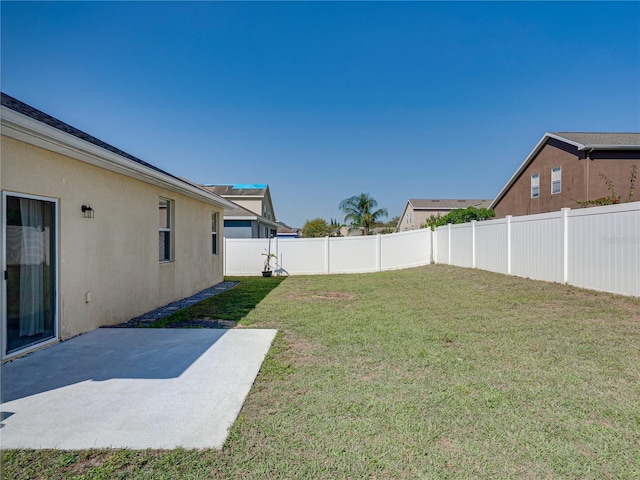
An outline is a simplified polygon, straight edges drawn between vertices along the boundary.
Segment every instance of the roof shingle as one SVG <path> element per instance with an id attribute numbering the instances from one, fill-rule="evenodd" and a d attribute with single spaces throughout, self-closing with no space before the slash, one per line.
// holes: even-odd
<path id="1" fill-rule="evenodd" d="M 408 199 L 414 209 L 441 209 L 445 210 L 465 208 L 473 206 L 479 208 L 487 208 L 491 202 L 491 200 L 479 199 Z"/>
<path id="2" fill-rule="evenodd" d="M 587 132 L 552 132 L 552 134 L 583 145 L 584 147 L 599 146 L 615 146 L 640 147 L 640 133 L 609 133 Z"/>
<path id="3" fill-rule="evenodd" d="M 153 165 L 123 151 L 91 135 L 61 121 L 33 107 L 2 92 L 1 95 L 1 104 L 6 107 L 14 111 L 22 114 L 56 129 L 69 134 L 77 138 L 88 142 L 94 145 L 104 149 L 168 176 L 181 180 L 177 177 Z"/>

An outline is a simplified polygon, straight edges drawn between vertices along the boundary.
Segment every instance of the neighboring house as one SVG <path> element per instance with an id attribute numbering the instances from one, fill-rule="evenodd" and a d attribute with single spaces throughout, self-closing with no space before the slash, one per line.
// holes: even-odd
<path id="1" fill-rule="evenodd" d="M 357 227 L 341 226 L 339 229 L 339 237 L 353 237 L 364 236 L 364 229 L 361 227 Z M 373 235 L 384 234 L 388 232 L 388 227 L 384 226 L 380 227 L 374 227 L 369 230 L 369 235 Z"/>
<path id="2" fill-rule="evenodd" d="M 496 211 L 496 217 L 515 216 L 557 211 L 564 207 L 579 208 L 578 203 L 612 195 L 602 174 L 609 180 L 615 189 L 616 194 L 626 201 L 629 193 L 631 167 L 636 164 L 640 171 L 640 133 L 579 133 L 557 132 L 545 134 L 490 205 Z M 636 188 L 632 201 L 640 201 L 640 188 Z"/>
<path id="3" fill-rule="evenodd" d="M 297 228 L 290 227 L 282 222 L 277 222 L 278 226 L 277 231 L 277 238 L 299 238 L 302 236 L 301 229 Z"/>
<path id="4" fill-rule="evenodd" d="M 204 191 L 28 105 L 2 93 L 1 124 L 0 186 L 2 193 L 0 247 L 3 275 L 1 294 L 2 360 L 99 327 L 123 322 L 175 300 L 191 295 L 223 280 L 222 211 L 231 203 L 214 194 Z"/>
<path id="5" fill-rule="evenodd" d="M 398 232 L 422 228 L 430 216 L 445 215 L 455 209 L 462 209 L 470 207 L 483 208 L 487 208 L 492 200 L 472 199 L 409 199 L 400 218 L 397 227 Z"/>
<path id="6" fill-rule="evenodd" d="M 249 184 L 219 185 L 207 184 L 202 187 L 236 204 L 236 206 L 225 208 L 224 216 L 225 238 L 267 238 L 276 236 L 278 228 L 268 185 L 264 184 Z"/>

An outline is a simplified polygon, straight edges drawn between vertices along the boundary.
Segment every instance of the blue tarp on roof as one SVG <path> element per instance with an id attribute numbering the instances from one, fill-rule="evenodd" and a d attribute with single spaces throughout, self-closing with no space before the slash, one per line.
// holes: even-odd
<path id="1" fill-rule="evenodd" d="M 262 189 L 267 188 L 267 184 L 234 184 L 233 187 L 235 189 Z"/>

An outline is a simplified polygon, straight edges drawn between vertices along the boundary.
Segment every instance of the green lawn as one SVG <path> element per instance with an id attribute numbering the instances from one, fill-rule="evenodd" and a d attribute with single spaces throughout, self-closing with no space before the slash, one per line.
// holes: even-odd
<path id="1" fill-rule="evenodd" d="M 640 300 L 445 265 L 414 269 L 373 274 L 278 278 L 234 278 L 242 282 L 236 287 L 168 320 L 179 321 L 197 316 L 239 322 L 237 328 L 279 328 L 279 333 L 222 451 L 155 451 L 97 450 L 73 452 L 45 451 L 3 451 L 3 478 L 195 478 L 325 478 L 329 479 L 398 478 L 630 479 L 640 477 Z"/>

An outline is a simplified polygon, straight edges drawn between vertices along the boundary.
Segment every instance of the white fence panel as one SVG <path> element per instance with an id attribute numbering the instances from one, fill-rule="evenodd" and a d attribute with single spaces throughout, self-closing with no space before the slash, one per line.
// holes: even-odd
<path id="1" fill-rule="evenodd" d="M 277 261 L 271 263 L 276 267 L 276 273 L 294 275 L 301 274 L 360 273 L 411 267 L 429 264 L 431 260 L 430 229 L 388 235 L 353 237 L 298 239 L 272 239 L 271 252 L 277 254 Z M 243 239 L 231 238 L 225 240 L 225 275 L 260 275 L 268 247 L 268 239 Z"/>
<path id="2" fill-rule="evenodd" d="M 508 273 L 508 244 L 507 219 L 498 219 L 478 222 L 475 224 L 476 230 L 475 236 L 476 244 L 476 268 L 506 274 Z"/>
<path id="3" fill-rule="evenodd" d="M 453 265 L 470 268 L 473 268 L 473 224 L 469 223 L 461 224 L 451 225 L 450 233 L 451 237 L 450 243 L 451 253 L 450 251 L 451 263 Z"/>
<path id="4" fill-rule="evenodd" d="M 553 212 L 543 214 L 518 217 L 513 217 L 511 221 L 511 274 L 518 276 L 547 281 L 562 283 L 564 279 L 563 258 L 563 227 L 562 212 Z"/>
<path id="5" fill-rule="evenodd" d="M 430 264 L 431 260 L 431 230 L 427 229 L 422 229 L 411 231 L 403 232 L 391 235 L 381 235 L 381 270 L 390 270 L 415 267 Z"/>
<path id="6" fill-rule="evenodd" d="M 615 293 L 640 296 L 640 201 L 630 204 L 574 210 L 568 213 L 569 236 L 568 241 L 568 282 L 576 286 Z"/>
<path id="7" fill-rule="evenodd" d="M 359 237 L 346 237 L 330 238 L 329 251 L 329 273 L 356 273 L 373 272 L 378 270 L 378 262 L 379 256 L 377 236 L 363 236 Z"/>
<path id="8" fill-rule="evenodd" d="M 327 273 L 326 257 L 327 239 L 323 238 L 306 238 L 304 239 L 278 239 L 278 267 L 283 270 L 277 272 L 291 275 L 298 274 L 322 274 Z"/>
<path id="9" fill-rule="evenodd" d="M 437 227 L 434 233 L 435 240 L 434 253 L 434 262 L 436 263 L 449 264 L 449 226 L 440 226 L 442 227 Z"/>
<path id="10" fill-rule="evenodd" d="M 225 238 L 224 249 L 224 258 L 225 256 L 224 269 L 225 275 L 259 275 L 263 268 L 265 257 L 261 254 L 266 252 L 269 244 L 267 239 L 240 239 L 236 238 L 230 239 Z M 275 253 L 273 249 L 275 242 L 272 242 L 272 251 Z"/>

